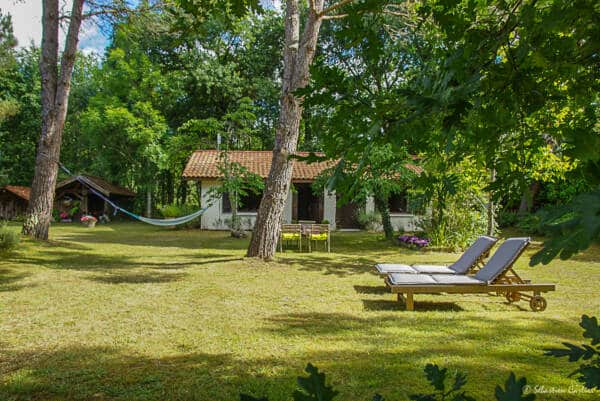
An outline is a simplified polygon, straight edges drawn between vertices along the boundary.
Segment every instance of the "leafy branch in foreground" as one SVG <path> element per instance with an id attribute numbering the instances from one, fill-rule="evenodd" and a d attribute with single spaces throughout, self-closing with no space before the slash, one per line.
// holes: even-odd
<path id="1" fill-rule="evenodd" d="M 417 401 L 478 401 L 473 397 L 469 396 L 463 388 L 467 382 L 465 373 L 456 371 L 452 376 L 446 368 L 442 368 L 434 364 L 427 364 L 424 370 L 428 381 L 434 389 L 434 393 L 410 395 L 410 400 Z M 298 377 L 297 382 L 299 388 L 293 392 L 292 397 L 294 401 L 332 401 L 339 393 L 330 386 L 327 386 L 325 374 L 319 371 L 316 367 L 309 363 L 305 369 L 309 377 Z M 512 371 L 503 388 L 499 384 L 495 390 L 495 400 L 500 401 L 535 401 L 535 394 L 526 394 L 526 378 L 517 379 Z M 240 401 L 270 401 L 266 396 L 258 398 L 245 394 L 240 394 Z M 375 394 L 370 401 L 385 401 L 384 397 L 379 394 Z"/>
<path id="2" fill-rule="evenodd" d="M 576 345 L 571 343 L 565 342 L 563 344 L 566 348 L 557 348 L 547 349 L 546 355 L 557 357 L 568 357 L 569 362 L 586 361 L 579 366 L 570 376 L 577 375 L 577 379 L 588 388 L 593 389 L 600 389 L 600 326 L 596 317 L 590 317 L 583 314 L 580 325 L 584 330 L 583 337 L 591 340 L 589 345 L 587 344 Z"/>
<path id="3" fill-rule="evenodd" d="M 549 214 L 542 223 L 545 230 L 551 238 L 544 242 L 543 248 L 533 256 L 530 262 L 532 266 L 539 263 L 548 264 L 558 255 L 563 261 L 588 248 L 592 243 L 600 241 L 600 188 L 592 191 L 578 195 L 573 201 Z"/>

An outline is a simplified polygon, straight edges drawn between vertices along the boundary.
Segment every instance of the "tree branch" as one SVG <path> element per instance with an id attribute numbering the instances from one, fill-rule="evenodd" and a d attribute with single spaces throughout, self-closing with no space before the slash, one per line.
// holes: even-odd
<path id="1" fill-rule="evenodd" d="M 344 18 L 348 16 L 347 12 L 346 14 L 345 14 L 325 15 L 321 17 L 323 20 L 327 20 L 340 19 Z"/>
<path id="2" fill-rule="evenodd" d="M 318 17 L 325 17 L 328 13 L 346 5 L 353 2 L 355 0 L 341 0 L 336 3 L 335 3 L 330 6 L 323 9 L 318 15 Z"/>

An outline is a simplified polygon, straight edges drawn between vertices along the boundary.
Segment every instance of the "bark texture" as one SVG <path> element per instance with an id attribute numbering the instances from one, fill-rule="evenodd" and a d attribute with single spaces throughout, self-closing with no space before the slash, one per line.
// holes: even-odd
<path id="1" fill-rule="evenodd" d="M 282 85 L 282 94 L 280 102 L 280 114 L 276 134 L 271 167 L 266 183 L 249 247 L 246 256 L 261 258 L 267 260 L 274 256 L 281 229 L 281 222 L 285 203 L 290 187 L 293 164 L 289 157 L 296 152 L 302 111 L 302 98 L 294 95 L 295 90 L 307 86 L 309 79 L 309 69 L 314 57 L 320 28 L 323 18 L 323 0 L 315 0 L 310 2 L 310 7 L 302 36 L 300 39 L 300 9 L 298 0 L 286 0 L 284 64 L 284 69 Z"/>
<path id="2" fill-rule="evenodd" d="M 373 198 L 375 205 L 377 209 L 380 213 L 382 218 L 382 224 L 384 231 L 386 239 L 391 240 L 394 238 L 394 230 L 391 221 L 388 203 L 388 199 L 379 194 L 375 194 Z"/>
<path id="3" fill-rule="evenodd" d="M 52 212 L 62 137 L 65 120 L 67 112 L 72 72 L 76 54 L 84 0 L 74 0 L 71 15 L 65 46 L 60 63 L 60 69 L 57 68 L 58 62 L 59 0 L 43 0 L 43 20 L 42 53 L 40 63 L 40 68 L 42 83 L 41 99 L 42 103 L 42 124 L 29 205 L 23 226 L 23 233 L 42 240 L 48 239 L 48 235 Z"/>
<path id="4" fill-rule="evenodd" d="M 486 235 L 490 236 L 494 236 L 496 231 L 496 210 L 495 204 L 493 200 L 493 195 L 490 191 L 489 200 L 487 208 L 487 226 Z M 490 176 L 490 182 L 493 183 L 496 181 L 496 170 L 492 168 Z"/>

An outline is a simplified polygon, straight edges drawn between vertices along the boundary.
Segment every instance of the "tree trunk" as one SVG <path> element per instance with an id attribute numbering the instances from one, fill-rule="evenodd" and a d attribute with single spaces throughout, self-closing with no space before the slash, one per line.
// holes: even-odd
<path id="1" fill-rule="evenodd" d="M 43 0 L 43 21 L 42 53 L 40 63 L 40 70 L 42 82 L 42 121 L 41 134 L 38 147 L 30 200 L 23 226 L 23 234 L 31 236 L 37 239 L 47 240 L 52 213 L 63 129 L 67 112 L 72 72 L 76 54 L 79 32 L 82 20 L 83 0 L 73 0 L 71 16 L 65 45 L 60 64 L 60 77 L 57 69 L 58 57 L 59 5 L 58 0 Z"/>
<path id="2" fill-rule="evenodd" d="M 490 191 L 489 196 L 489 200 L 487 210 L 487 230 L 486 235 L 491 236 L 495 235 L 496 227 L 496 215 L 495 206 L 492 193 Z M 494 183 L 496 180 L 496 170 L 492 168 L 490 179 L 491 183 Z"/>
<path id="3" fill-rule="evenodd" d="M 198 206 L 199 208 L 204 207 L 202 200 L 201 183 L 201 181 L 196 181 L 194 182 L 196 193 Z"/>
<path id="4" fill-rule="evenodd" d="M 379 194 L 374 194 L 374 202 L 377 209 L 380 213 L 382 218 L 382 223 L 386 239 L 391 240 L 394 238 L 394 230 L 391 221 L 388 202 L 388 199 L 384 197 Z"/>
<path id="5" fill-rule="evenodd" d="M 530 184 L 529 188 L 525 190 L 521 198 L 520 205 L 518 211 L 518 215 L 523 215 L 529 213 L 531 210 L 535 200 L 535 197 L 539 191 L 540 187 L 540 182 L 535 181 Z"/>
<path id="6" fill-rule="evenodd" d="M 146 217 L 151 218 L 152 216 L 152 191 L 149 187 L 146 192 Z"/>
<path id="7" fill-rule="evenodd" d="M 296 152 L 302 111 L 302 98 L 294 95 L 295 90 L 306 86 L 308 82 L 310 73 L 309 68 L 313 59 L 322 20 L 323 0 L 315 0 L 311 3 L 301 42 L 300 38 L 300 12 L 298 0 L 287 0 L 286 5 L 284 63 L 284 71 L 282 85 L 282 95 L 280 101 L 280 114 L 276 134 L 271 167 L 266 183 L 249 247 L 246 256 L 261 258 L 267 260 L 274 256 L 281 228 L 281 221 L 286 199 L 290 188 L 293 163 L 288 157 Z"/>

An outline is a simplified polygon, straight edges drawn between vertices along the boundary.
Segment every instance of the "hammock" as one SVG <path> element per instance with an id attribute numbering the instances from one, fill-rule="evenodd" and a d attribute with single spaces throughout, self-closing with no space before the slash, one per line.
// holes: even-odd
<path id="1" fill-rule="evenodd" d="M 141 216 L 124 209 L 116 204 L 103 194 L 95 190 L 92 183 L 85 177 L 79 175 L 74 178 L 79 182 L 84 185 L 94 194 L 112 206 L 115 210 L 114 214 L 120 211 L 129 216 L 145 223 L 157 226 L 174 226 L 187 223 L 201 216 L 209 208 L 207 207 L 203 208 L 189 215 L 170 219 L 154 219 Z M 63 165 L 59 163 L 60 167 L 68 174 L 72 176 L 71 172 Z"/>

